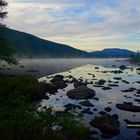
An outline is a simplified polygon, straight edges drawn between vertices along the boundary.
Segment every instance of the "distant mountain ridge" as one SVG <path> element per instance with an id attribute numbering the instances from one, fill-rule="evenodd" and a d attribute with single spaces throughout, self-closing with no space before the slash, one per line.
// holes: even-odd
<path id="1" fill-rule="evenodd" d="M 94 51 L 89 53 L 94 57 L 130 57 L 132 55 L 137 54 L 134 52 L 129 50 L 116 48 L 112 48 L 108 49 L 105 49 L 101 51 Z"/>
<path id="2" fill-rule="evenodd" d="M 1 31 L 0 32 L 0 37 L 7 38 L 10 42 L 12 46 L 16 49 L 16 55 L 19 57 L 36 57 L 55 58 L 91 58 L 98 57 L 96 58 L 115 57 L 129 57 L 133 54 L 135 54 L 136 53 L 125 49 L 113 48 L 109 49 L 105 49 L 101 51 L 98 51 L 88 52 L 73 48 L 73 47 L 66 45 L 42 39 L 30 34 L 19 31 L 14 30 L 9 28 L 5 28 Z"/>
<path id="3" fill-rule="evenodd" d="M 1 36 L 8 39 L 12 45 L 16 50 L 18 56 L 33 57 L 63 57 L 61 58 L 68 57 L 88 57 L 90 56 L 87 52 L 73 48 L 67 45 L 62 44 L 42 39 L 39 38 L 33 35 L 22 32 L 7 28 L 5 28 L 0 32 L 0 36 Z"/>

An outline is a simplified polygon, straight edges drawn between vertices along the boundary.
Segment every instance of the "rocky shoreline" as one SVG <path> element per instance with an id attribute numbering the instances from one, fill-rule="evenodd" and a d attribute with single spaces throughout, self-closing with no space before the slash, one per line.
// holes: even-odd
<path id="1" fill-rule="evenodd" d="M 111 138 L 120 135 L 121 130 L 120 127 L 123 121 L 120 117 L 119 110 L 124 111 L 124 117 L 126 111 L 129 112 L 136 113 L 140 112 L 139 97 L 139 91 L 140 91 L 139 87 L 140 87 L 138 79 L 140 78 L 139 72 L 139 68 L 126 67 L 122 65 L 117 69 L 111 69 L 103 68 L 95 66 L 88 66 L 89 69 L 93 71 L 93 72 L 87 70 L 86 72 L 81 69 L 83 68 L 78 68 L 63 74 L 57 74 L 53 76 L 48 76 L 39 80 L 45 82 L 51 85 L 51 89 L 47 93 L 50 100 L 49 105 L 47 103 L 47 101 L 44 101 L 44 104 L 42 102 L 42 107 L 46 103 L 46 108 L 49 107 L 55 108 L 52 104 L 59 104 L 65 107 L 62 111 L 56 109 L 56 113 L 61 113 L 75 111 L 79 118 L 85 119 L 85 116 L 90 116 L 89 126 L 96 128 L 100 130 L 101 134 L 100 136 L 98 132 L 93 134 L 91 131 L 92 137 L 97 136 L 104 138 Z M 96 107 L 96 103 L 100 104 L 101 100 L 98 95 L 99 89 L 104 94 L 107 92 L 115 92 L 119 90 L 120 94 L 121 92 L 120 98 L 122 98 L 123 102 L 118 101 L 114 104 L 111 100 L 107 102 L 108 106 L 105 104 L 103 110 L 100 110 L 100 108 Z M 134 81 L 130 81 L 128 77 L 133 77 L 134 76 L 138 78 L 136 80 L 133 78 Z M 56 98 L 55 103 L 51 101 L 51 96 L 53 96 L 53 99 Z M 129 89 L 122 89 L 123 85 Z M 77 78 L 73 73 L 77 73 Z M 71 101 L 66 103 L 65 100 Z M 64 93 L 59 96 L 62 91 Z M 139 118 L 140 114 L 136 114 Z M 113 111 L 117 109 L 117 112 Z M 82 76 L 82 71 L 84 73 Z M 131 102 L 128 100 L 131 99 Z M 134 85 L 134 87 L 131 86 Z"/>

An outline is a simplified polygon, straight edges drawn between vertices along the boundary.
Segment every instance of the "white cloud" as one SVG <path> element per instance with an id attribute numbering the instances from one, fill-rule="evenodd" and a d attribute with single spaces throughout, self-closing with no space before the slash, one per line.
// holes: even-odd
<path id="1" fill-rule="evenodd" d="M 131 49 L 137 49 L 140 44 L 138 40 L 140 37 L 140 0 L 105 0 L 107 1 L 101 0 L 41 0 L 38 2 L 35 0 L 9 0 L 9 9 L 8 7 L 9 14 L 8 18 L 7 23 L 10 27 L 23 31 L 31 33 L 43 38 L 49 39 L 60 42 L 80 48 L 86 50 L 94 50 L 101 49 L 105 46 L 106 47 L 113 47 L 118 46 Z"/>

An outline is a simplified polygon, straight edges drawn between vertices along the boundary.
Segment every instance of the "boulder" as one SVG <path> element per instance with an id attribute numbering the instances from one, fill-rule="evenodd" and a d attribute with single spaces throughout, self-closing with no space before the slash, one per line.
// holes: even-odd
<path id="1" fill-rule="evenodd" d="M 49 82 L 54 83 L 55 81 L 59 81 L 63 80 L 64 76 L 60 75 L 55 75 L 51 81 Z"/>
<path id="2" fill-rule="evenodd" d="M 133 112 L 140 112 L 140 106 L 133 105 L 125 104 L 116 104 L 116 107 L 121 110 Z"/>
<path id="3" fill-rule="evenodd" d="M 89 99 L 94 97 L 95 95 L 95 91 L 87 87 L 83 86 L 67 91 L 67 96 L 72 99 Z"/>
<path id="4" fill-rule="evenodd" d="M 62 89 L 66 87 L 67 87 L 66 81 L 63 80 L 64 76 L 60 75 L 55 75 L 51 81 L 49 81 L 55 85 L 57 89 Z"/>
<path id="5" fill-rule="evenodd" d="M 84 83 L 80 81 L 76 81 L 75 83 L 74 81 L 74 87 L 77 88 L 81 86 L 86 86 L 86 83 Z"/>
<path id="6" fill-rule="evenodd" d="M 54 84 L 58 89 L 62 89 L 66 87 L 67 87 L 67 85 L 65 81 L 63 80 L 59 80 L 61 81 L 55 81 Z"/>
<path id="7" fill-rule="evenodd" d="M 90 124 L 94 127 L 99 129 L 102 133 L 101 137 L 102 136 L 104 138 L 112 138 L 114 136 L 118 135 L 120 132 L 119 128 L 120 126 L 120 122 L 115 118 L 108 114 L 103 114 L 105 115 L 99 116 L 93 117 L 95 118 L 91 120 Z"/>

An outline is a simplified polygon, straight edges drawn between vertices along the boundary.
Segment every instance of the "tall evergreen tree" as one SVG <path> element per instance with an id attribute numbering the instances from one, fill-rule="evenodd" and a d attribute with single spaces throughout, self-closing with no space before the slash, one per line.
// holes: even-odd
<path id="1" fill-rule="evenodd" d="M 0 60 L 7 62 L 9 64 L 17 64 L 17 62 L 15 58 L 13 56 L 15 51 L 14 50 L 11 46 L 8 40 L 6 39 L 1 36 L 0 37 Z M 4 19 L 7 17 L 7 13 L 9 12 L 5 11 L 5 9 L 8 4 L 5 0 L 0 0 L 0 31 L 1 33 L 5 25 L 3 23 Z"/>

